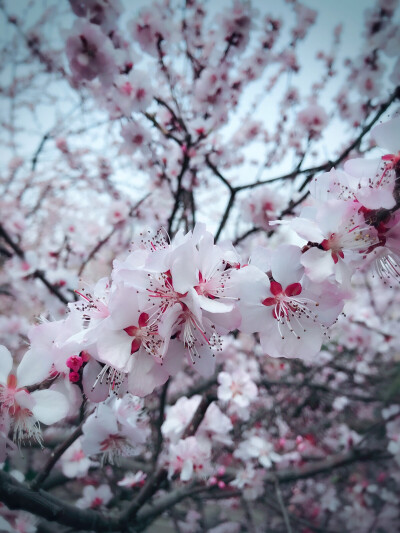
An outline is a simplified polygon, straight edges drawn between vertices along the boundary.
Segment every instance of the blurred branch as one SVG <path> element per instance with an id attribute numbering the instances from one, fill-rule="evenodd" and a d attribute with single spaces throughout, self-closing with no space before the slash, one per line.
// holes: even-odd
<path id="1" fill-rule="evenodd" d="M 83 420 L 70 436 L 53 451 L 49 459 L 42 470 L 34 479 L 31 484 L 31 488 L 34 490 L 38 490 L 49 475 L 53 468 L 60 458 L 71 445 L 81 436 L 82 432 L 82 427 L 84 422 Z"/>
<path id="2" fill-rule="evenodd" d="M 50 283 L 46 276 L 44 271 L 36 269 L 30 276 L 41 280 L 43 284 L 47 287 L 49 291 L 57 297 L 62 303 L 66 305 L 71 302 L 64 296 L 56 286 Z M 14 251 L 21 260 L 25 260 L 25 254 L 24 252 L 17 243 L 15 243 L 3 226 L 0 223 L 0 235 L 5 241 Z"/>

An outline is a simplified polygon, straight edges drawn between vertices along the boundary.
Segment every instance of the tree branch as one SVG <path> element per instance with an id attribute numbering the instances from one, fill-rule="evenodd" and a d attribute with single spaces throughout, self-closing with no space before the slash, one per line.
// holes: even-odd
<path id="1" fill-rule="evenodd" d="M 52 452 L 50 457 L 48 461 L 41 472 L 35 477 L 31 484 L 31 488 L 35 490 L 39 489 L 45 480 L 46 480 L 54 466 L 66 450 L 79 438 L 82 433 L 82 428 L 84 421 L 82 421 L 72 434 Z"/>
<path id="2" fill-rule="evenodd" d="M 44 271 L 36 269 L 30 276 L 41 280 L 43 284 L 47 287 L 49 291 L 57 297 L 62 303 L 66 305 L 70 303 L 66 297 L 61 293 L 57 287 L 49 282 L 45 275 Z M 4 227 L 0 223 L 0 235 L 13 250 L 20 259 L 25 260 L 25 254 L 18 244 L 14 242 L 7 232 Z"/>

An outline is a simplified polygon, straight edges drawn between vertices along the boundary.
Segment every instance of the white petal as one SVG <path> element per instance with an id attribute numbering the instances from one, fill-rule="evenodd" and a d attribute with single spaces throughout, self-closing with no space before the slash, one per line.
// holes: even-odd
<path id="1" fill-rule="evenodd" d="M 175 339 L 171 339 L 168 346 L 168 350 L 165 355 L 163 359 L 163 368 L 167 371 L 169 375 L 176 375 L 181 369 L 185 358 L 186 352 L 183 343 Z"/>
<path id="2" fill-rule="evenodd" d="M 301 262 L 305 269 L 306 275 L 313 281 L 319 283 L 327 279 L 334 271 L 334 262 L 331 253 L 319 249 L 314 246 L 302 255 Z"/>
<path id="3" fill-rule="evenodd" d="M 380 147 L 387 150 L 391 153 L 394 154 L 400 151 L 400 117 L 397 117 L 387 122 L 376 126 L 375 126 L 371 132 L 371 136 Z"/>
<path id="4" fill-rule="evenodd" d="M 318 242 L 322 241 L 324 238 L 320 228 L 315 220 L 308 219 L 308 218 L 299 217 L 292 220 L 291 224 L 291 228 L 301 237 L 307 241 Z"/>
<path id="5" fill-rule="evenodd" d="M 358 158 L 354 158 L 347 161 L 344 165 L 345 171 L 355 177 L 359 178 L 368 177 L 374 177 L 378 171 L 381 160 L 377 158 L 371 159 Z"/>
<path id="6" fill-rule="evenodd" d="M 128 390 L 134 395 L 142 397 L 148 395 L 157 387 L 163 384 L 167 381 L 169 374 L 166 370 L 163 365 L 157 363 L 142 347 L 133 357 L 133 366 L 128 379 Z"/>
<path id="7" fill-rule="evenodd" d="M 52 364 L 52 358 L 47 355 L 32 349 L 31 349 L 26 352 L 17 369 L 17 381 L 18 387 L 22 387 L 40 383 L 46 379 L 49 375 Z"/>
<path id="8" fill-rule="evenodd" d="M 301 326 L 297 326 L 295 329 L 300 339 L 290 331 L 286 325 L 281 325 L 280 328 L 284 338 L 282 340 L 277 324 L 267 330 L 260 333 L 260 340 L 262 348 L 272 357 L 299 358 L 310 362 L 319 351 L 321 347 L 323 336 L 321 326 L 313 323 L 312 319 L 309 320 L 302 320 Z"/>
<path id="9" fill-rule="evenodd" d="M 133 338 L 124 331 L 119 331 L 103 330 L 99 335 L 97 344 L 98 350 L 98 358 L 100 361 L 110 365 L 116 369 L 125 372 L 129 372 L 132 366 L 131 357 L 131 346 Z"/>
<path id="10" fill-rule="evenodd" d="M 124 286 L 119 286 L 110 299 L 109 305 L 109 309 L 111 317 L 112 327 L 121 330 L 132 325 L 137 325 L 138 315 L 139 317 L 138 309 L 137 294 L 137 290 L 133 288 Z"/>
<path id="11" fill-rule="evenodd" d="M 233 308 L 233 304 L 229 304 L 222 302 L 218 300 L 214 300 L 206 297 L 202 295 L 198 295 L 197 298 L 200 303 L 200 306 L 202 309 L 211 313 L 225 313 L 231 311 Z"/>
<path id="12" fill-rule="evenodd" d="M 109 391 L 109 385 L 105 378 L 101 384 L 100 379 L 94 388 L 93 387 L 98 375 L 102 371 L 102 366 L 98 362 L 93 359 L 91 359 L 88 363 L 83 370 L 82 380 L 84 392 L 85 396 L 91 401 L 97 403 L 104 401 L 108 397 Z"/>
<path id="13" fill-rule="evenodd" d="M 193 464 L 192 460 L 188 459 L 187 458 L 183 464 L 183 466 L 181 472 L 180 479 L 183 481 L 187 481 L 192 478 L 193 472 Z"/>
<path id="14" fill-rule="evenodd" d="M 13 359 L 8 349 L 4 346 L 0 345 L 0 384 L 6 384 L 8 376 L 11 371 L 13 363 Z"/>
<path id="15" fill-rule="evenodd" d="M 192 366 L 198 373 L 207 378 L 212 376 L 215 370 L 216 357 L 212 350 L 208 345 L 202 346 L 197 346 L 197 350 L 198 356 L 194 358 L 193 364 L 188 353 L 188 360 L 192 365 Z"/>
<path id="16" fill-rule="evenodd" d="M 53 424 L 64 418 L 67 414 L 69 410 L 69 404 L 67 398 L 62 393 L 51 390 L 41 390 L 30 393 L 36 402 L 32 409 L 33 415 L 41 422 L 47 425 Z"/>
<path id="17" fill-rule="evenodd" d="M 22 390 L 18 390 L 15 394 L 15 400 L 18 405 L 23 408 L 30 410 L 34 407 L 35 401 L 31 394 L 26 391 L 25 389 L 20 389 Z"/>
<path id="18" fill-rule="evenodd" d="M 12 533 L 12 532 L 16 531 L 10 524 L 10 523 L 6 521 L 3 517 L 0 516 L 0 531 L 9 533 L 8 532 Z"/>
<path id="19" fill-rule="evenodd" d="M 174 289 L 179 293 L 184 294 L 191 288 L 198 284 L 198 279 L 197 270 L 195 264 L 195 255 L 191 247 L 183 246 L 178 249 L 180 254 L 173 263 L 170 269 L 172 276 Z"/>
<path id="20" fill-rule="evenodd" d="M 357 198 L 362 205 L 369 209 L 380 209 L 378 208 L 390 209 L 397 205 L 393 195 L 394 183 L 388 185 L 390 186 L 387 188 L 381 187 L 372 189 L 368 188 L 364 188 L 360 190 L 357 194 Z"/>
<path id="21" fill-rule="evenodd" d="M 300 262 L 302 253 L 299 247 L 292 245 L 282 245 L 274 250 L 271 261 L 272 274 L 275 280 L 281 284 L 284 290 L 287 286 L 300 280 L 302 274 L 303 268 Z"/>

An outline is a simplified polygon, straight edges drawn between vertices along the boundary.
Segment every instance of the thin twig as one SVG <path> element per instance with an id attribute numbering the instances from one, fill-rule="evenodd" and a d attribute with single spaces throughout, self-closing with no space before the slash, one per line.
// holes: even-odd
<path id="1" fill-rule="evenodd" d="M 66 450 L 81 436 L 82 432 L 82 427 L 84 422 L 83 420 L 70 436 L 53 451 L 49 459 L 43 469 L 34 479 L 31 484 L 31 488 L 34 490 L 38 490 L 49 475 L 55 465 Z"/>
<path id="2" fill-rule="evenodd" d="M 159 405 L 159 412 L 156 425 L 156 431 L 157 435 L 154 454 L 153 457 L 153 462 L 155 466 L 157 464 L 158 458 L 162 448 L 163 438 L 161 428 L 164 421 L 165 413 L 166 399 L 170 380 L 167 381 L 162 388 L 160 396 Z"/>
<path id="3" fill-rule="evenodd" d="M 275 489 L 278 501 L 286 527 L 287 533 L 293 533 L 292 530 L 288 514 L 285 506 L 280 488 L 278 479 L 276 477 L 275 482 Z"/>
<path id="4" fill-rule="evenodd" d="M 56 286 L 49 282 L 49 281 L 45 275 L 44 271 L 36 269 L 30 276 L 41 280 L 43 284 L 47 287 L 49 291 L 57 297 L 62 303 L 66 305 L 70 303 L 66 297 L 62 294 Z M 25 260 L 25 253 L 17 243 L 15 243 L 3 226 L 0 223 L 0 235 L 13 250 L 20 259 Z"/>

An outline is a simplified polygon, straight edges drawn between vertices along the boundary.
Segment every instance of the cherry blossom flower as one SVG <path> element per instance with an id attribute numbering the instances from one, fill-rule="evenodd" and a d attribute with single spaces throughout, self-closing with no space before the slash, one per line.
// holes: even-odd
<path id="1" fill-rule="evenodd" d="M 204 476 L 210 473 L 211 467 L 210 463 L 211 457 L 211 446 L 208 440 L 200 440 L 192 436 L 185 439 L 180 440 L 175 444 L 171 443 L 169 449 L 169 466 L 168 475 L 170 479 L 175 473 L 179 473 L 181 481 L 189 481 L 195 475 Z"/>
<path id="2" fill-rule="evenodd" d="M 111 465 L 119 457 L 127 457 L 141 453 L 143 443 L 147 438 L 149 429 L 146 425 L 146 420 L 143 416 L 141 410 L 138 411 L 135 402 L 133 408 L 133 414 L 127 417 L 121 415 L 127 407 L 132 414 L 131 403 L 136 401 L 130 397 L 125 396 L 123 404 L 119 403 L 114 400 L 111 404 L 100 404 L 84 423 L 83 427 L 82 448 L 85 454 L 89 457 L 94 455 L 101 454 L 101 463 L 108 461 Z"/>
<path id="3" fill-rule="evenodd" d="M 248 373 L 243 370 L 245 369 L 239 369 L 231 373 L 223 372 L 218 373 L 218 380 L 219 384 L 218 391 L 218 399 L 224 402 L 229 402 L 228 413 L 236 415 L 245 421 L 249 416 L 249 407 L 257 397 L 258 391 L 256 384 L 251 379 Z"/>
<path id="4" fill-rule="evenodd" d="M 259 187 L 259 188 L 244 199 L 242 203 L 243 218 L 247 221 L 252 222 L 254 226 L 266 229 L 270 228 L 270 221 L 275 220 L 277 216 L 284 208 L 286 203 L 281 194 L 280 194 L 270 186 Z"/>
<path id="5" fill-rule="evenodd" d="M 165 420 L 162 426 L 162 432 L 164 436 L 174 443 L 179 441 L 183 432 L 190 422 L 201 400 L 201 396 L 196 395 L 191 398 L 182 397 L 178 399 L 174 406 L 168 407 Z"/>
<path id="6" fill-rule="evenodd" d="M 308 133 L 309 138 L 316 138 L 320 137 L 322 131 L 326 126 L 328 122 L 328 116 L 324 109 L 320 106 L 316 104 L 310 104 L 307 108 L 297 114 L 297 121 L 300 126 Z"/>
<path id="7" fill-rule="evenodd" d="M 134 68 L 128 75 L 121 75 L 116 77 L 114 81 L 114 86 L 112 94 L 112 98 L 115 104 L 121 111 L 124 116 L 130 117 L 132 112 L 146 110 L 151 104 L 153 97 L 153 90 L 151 86 L 150 80 L 146 72 Z"/>
<path id="8" fill-rule="evenodd" d="M 250 459 L 257 459 L 260 465 L 269 470 L 273 464 L 281 461 L 281 455 L 275 452 L 273 444 L 269 442 L 264 438 L 257 435 L 251 435 L 249 438 L 241 442 L 235 451 L 234 456 L 239 458 L 246 463 Z"/>
<path id="9" fill-rule="evenodd" d="M 112 43 L 106 35 L 100 30 L 98 26 L 87 22 L 77 21 L 72 32 L 66 43 L 66 52 L 74 79 L 78 83 L 84 80 L 93 81 L 97 76 L 105 86 L 110 86 L 117 71 Z"/>
<path id="10" fill-rule="evenodd" d="M 126 473 L 123 479 L 118 482 L 118 486 L 130 488 L 143 486 L 147 476 L 147 474 L 146 474 L 140 470 L 134 474 L 130 472 Z"/>
<path id="11" fill-rule="evenodd" d="M 271 279 L 254 264 L 244 267 L 237 272 L 236 279 L 240 296 L 239 306 L 242 314 L 241 330 L 245 332 L 259 332 L 262 348 L 273 357 L 299 357 L 311 360 L 320 350 L 326 327 L 334 322 L 343 307 L 343 293 L 335 286 L 327 282 L 320 284 L 312 284 L 305 275 L 300 260 L 302 255 L 300 248 L 292 245 L 281 245 L 270 256 Z M 266 267 L 264 262 L 259 266 Z"/>
<path id="12" fill-rule="evenodd" d="M 109 486 L 110 485 L 103 484 L 96 488 L 92 485 L 85 486 L 83 490 L 83 494 L 82 498 L 78 499 L 76 503 L 77 507 L 84 509 L 98 509 L 106 506 L 111 499 L 113 495 Z"/>
<path id="13" fill-rule="evenodd" d="M 292 222 L 292 226 L 299 235 L 308 241 L 317 245 L 312 247 L 303 254 L 301 261 L 307 275 L 312 281 L 321 282 L 334 274 L 337 281 L 345 286 L 349 286 L 351 274 L 349 263 L 360 263 L 368 252 L 374 248 L 379 242 L 378 231 L 373 227 L 366 223 L 364 213 L 360 209 L 360 205 L 354 202 L 344 202 L 337 200 L 332 200 L 314 208 L 308 207 L 303 210 L 299 218 Z"/>
<path id="14" fill-rule="evenodd" d="M 32 358 L 29 351 L 18 366 L 15 376 L 12 372 L 13 360 L 7 348 L 0 346 L 0 352 L 2 363 L 0 378 L 0 398 L 1 412 L 9 415 L 12 419 L 14 438 L 19 443 L 26 438 L 33 438 L 41 443 L 41 438 L 40 422 L 50 426 L 65 417 L 70 406 L 65 396 L 59 392 L 52 390 L 36 390 L 30 393 L 25 387 L 38 383 L 38 378 L 43 369 L 37 370 L 32 367 Z M 45 372 L 41 376 L 43 380 L 48 375 L 44 367 Z"/>
<path id="15" fill-rule="evenodd" d="M 124 143 L 121 149 L 121 151 L 128 154 L 132 154 L 138 150 L 143 150 L 146 146 L 150 144 L 151 140 L 151 135 L 148 129 L 147 129 L 138 122 L 130 122 L 121 127 L 121 136 L 124 140 Z"/>
<path id="16" fill-rule="evenodd" d="M 260 469 L 255 469 L 251 463 L 247 462 L 245 468 L 238 469 L 236 474 L 235 479 L 230 482 L 230 485 L 239 489 L 243 491 L 243 496 L 248 500 L 255 500 L 264 493 L 264 471 Z"/>
<path id="17" fill-rule="evenodd" d="M 102 27 L 106 34 L 115 27 L 116 20 L 119 16 L 122 10 L 122 5 L 119 0 L 114 0 L 111 2 L 107 0 L 85 0 L 84 2 L 80 0 L 69 0 L 73 12 L 78 16 L 87 18 L 92 24 L 96 24 Z"/>
<path id="18" fill-rule="evenodd" d="M 384 155 L 378 159 L 371 159 L 357 158 L 351 159 L 346 162 L 344 167 L 346 172 L 357 178 L 359 183 L 356 195 L 361 204 L 370 209 L 377 209 L 381 208 L 390 209 L 394 207 L 396 203 L 393 193 L 396 176 L 396 165 L 398 165 L 400 158 L 400 143 L 398 140 L 400 137 L 400 117 L 396 117 L 389 121 L 374 127 L 371 134 L 378 146 L 385 151 Z"/>
<path id="19" fill-rule="evenodd" d="M 182 397 L 172 406 L 167 408 L 166 418 L 162 426 L 162 434 L 173 443 L 177 443 L 180 439 L 184 431 L 190 423 L 196 410 L 199 405 L 201 400 L 201 396 L 196 395 L 191 398 Z M 217 405 L 212 403 L 208 408 L 202 421 L 197 431 L 197 436 L 201 438 L 208 438 L 215 442 L 226 444 L 231 443 L 231 438 L 229 434 L 233 427 L 229 418 L 223 414 Z"/>
<path id="20" fill-rule="evenodd" d="M 67 477 L 72 479 L 79 478 L 86 476 L 88 472 L 90 467 L 95 464 L 85 455 L 82 449 L 81 442 L 79 438 L 67 449 L 61 457 L 60 461 L 63 474 Z"/>

